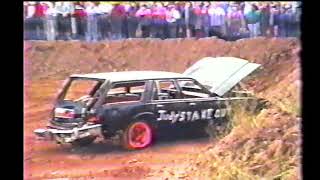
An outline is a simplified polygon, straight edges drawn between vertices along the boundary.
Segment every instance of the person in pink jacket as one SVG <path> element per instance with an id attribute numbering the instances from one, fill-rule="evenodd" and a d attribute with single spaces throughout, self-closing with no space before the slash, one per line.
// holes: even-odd
<path id="1" fill-rule="evenodd" d="M 145 37 L 150 37 L 150 26 L 152 18 L 152 16 L 151 9 L 145 5 L 144 5 L 140 7 L 140 8 L 136 13 L 136 17 L 138 17 L 139 23 L 140 27 L 141 25 L 142 37 L 147 38 Z"/>
<path id="2" fill-rule="evenodd" d="M 155 6 L 151 8 L 152 15 L 151 32 L 151 37 L 161 38 L 164 39 L 165 32 L 166 17 L 166 13 L 167 9 L 164 7 L 162 2 L 157 2 Z"/>

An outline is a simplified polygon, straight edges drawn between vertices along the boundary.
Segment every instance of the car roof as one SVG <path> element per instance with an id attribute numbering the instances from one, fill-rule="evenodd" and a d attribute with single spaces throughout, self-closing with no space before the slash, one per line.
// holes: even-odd
<path id="1" fill-rule="evenodd" d="M 190 79 L 190 77 L 188 77 L 179 73 L 170 72 L 162 71 L 124 71 L 120 72 L 112 72 L 100 73 L 80 74 L 74 74 L 69 77 L 84 78 L 89 78 L 98 79 L 109 80 L 112 82 L 127 81 L 142 80 L 161 79 L 165 79 L 186 78 Z"/>

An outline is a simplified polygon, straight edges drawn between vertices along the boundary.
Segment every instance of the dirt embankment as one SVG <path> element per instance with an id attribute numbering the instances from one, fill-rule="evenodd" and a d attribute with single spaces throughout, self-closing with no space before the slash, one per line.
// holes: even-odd
<path id="1" fill-rule="evenodd" d="M 182 72 L 188 67 L 201 58 L 208 56 L 214 57 L 223 56 L 232 56 L 246 59 L 252 62 L 262 63 L 264 70 L 252 81 L 252 88 L 256 93 L 263 92 L 265 96 L 278 100 L 275 94 L 281 94 L 281 99 L 284 97 L 291 97 L 300 93 L 296 91 L 300 87 L 299 78 L 300 70 L 299 58 L 300 42 L 296 39 L 271 39 L 261 38 L 240 40 L 235 42 L 228 42 L 218 39 L 209 38 L 200 40 L 190 39 L 164 40 L 151 39 L 147 40 L 137 39 L 105 43 L 65 42 L 31 42 L 26 45 L 26 67 L 25 74 L 26 80 L 55 79 L 63 79 L 73 73 L 86 73 L 133 70 L 161 70 L 177 72 Z"/>
<path id="2" fill-rule="evenodd" d="M 232 177 L 251 179 L 262 177 L 284 177 L 288 174 L 297 178 L 299 159 L 298 151 L 299 147 L 299 118 L 300 103 L 299 99 L 300 91 L 300 60 L 299 56 L 300 44 L 297 39 L 271 39 L 261 38 L 241 40 L 234 42 L 228 42 L 217 39 L 207 38 L 207 39 L 147 40 L 140 39 L 99 43 L 69 42 L 27 42 L 25 48 L 25 60 L 26 100 L 25 126 L 26 132 L 25 137 L 28 144 L 25 149 L 25 153 L 33 152 L 41 147 L 31 139 L 31 130 L 46 123 L 44 118 L 50 109 L 42 104 L 50 104 L 61 80 L 74 73 L 85 73 L 132 70 L 161 70 L 177 72 L 181 72 L 198 60 L 204 57 L 232 56 L 242 58 L 254 62 L 262 64 L 263 69 L 247 82 L 247 88 L 253 91 L 257 96 L 267 99 L 273 104 L 271 108 L 265 110 L 255 117 L 245 115 L 236 117 L 238 124 L 229 135 L 223 138 L 213 147 L 203 148 L 203 152 L 187 154 L 184 162 L 190 162 L 193 166 L 189 169 L 175 169 L 170 166 L 166 168 L 161 167 L 159 171 L 151 168 L 149 175 L 156 177 L 167 175 L 169 178 L 182 176 L 188 179 L 191 175 L 200 176 L 202 180 L 213 176 L 225 179 Z M 40 168 L 40 164 L 27 162 L 30 171 L 37 175 L 36 170 Z M 196 173 L 199 169 L 206 170 L 202 175 Z M 46 157 L 39 155 L 39 159 Z"/>

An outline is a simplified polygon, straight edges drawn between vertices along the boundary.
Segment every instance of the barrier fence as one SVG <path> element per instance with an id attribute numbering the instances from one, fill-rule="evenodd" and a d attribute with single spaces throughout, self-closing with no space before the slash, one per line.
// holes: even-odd
<path id="1" fill-rule="evenodd" d="M 215 36 L 227 40 L 234 40 L 245 38 L 261 36 L 274 37 L 299 37 L 300 33 L 300 24 L 301 4 L 297 2 L 237 2 L 233 3 L 229 2 L 155 2 L 133 3 L 117 2 L 113 3 L 107 2 L 73 2 L 24 2 L 24 40 L 79 40 L 90 41 L 113 40 L 129 38 L 162 38 L 160 39 L 194 37 L 198 38 Z"/>

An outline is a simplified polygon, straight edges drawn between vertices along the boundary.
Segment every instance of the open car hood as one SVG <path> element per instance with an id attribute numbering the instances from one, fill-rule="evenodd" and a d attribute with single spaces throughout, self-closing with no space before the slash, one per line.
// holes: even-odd
<path id="1" fill-rule="evenodd" d="M 205 57 L 197 62 L 185 71 L 183 74 L 187 76 L 195 79 L 201 83 L 210 90 L 210 92 L 214 93 L 220 96 L 222 96 L 243 79 L 256 69 L 262 65 L 259 64 L 251 63 L 246 60 L 238 58 L 232 57 L 219 57 L 215 58 L 211 57 Z"/>

